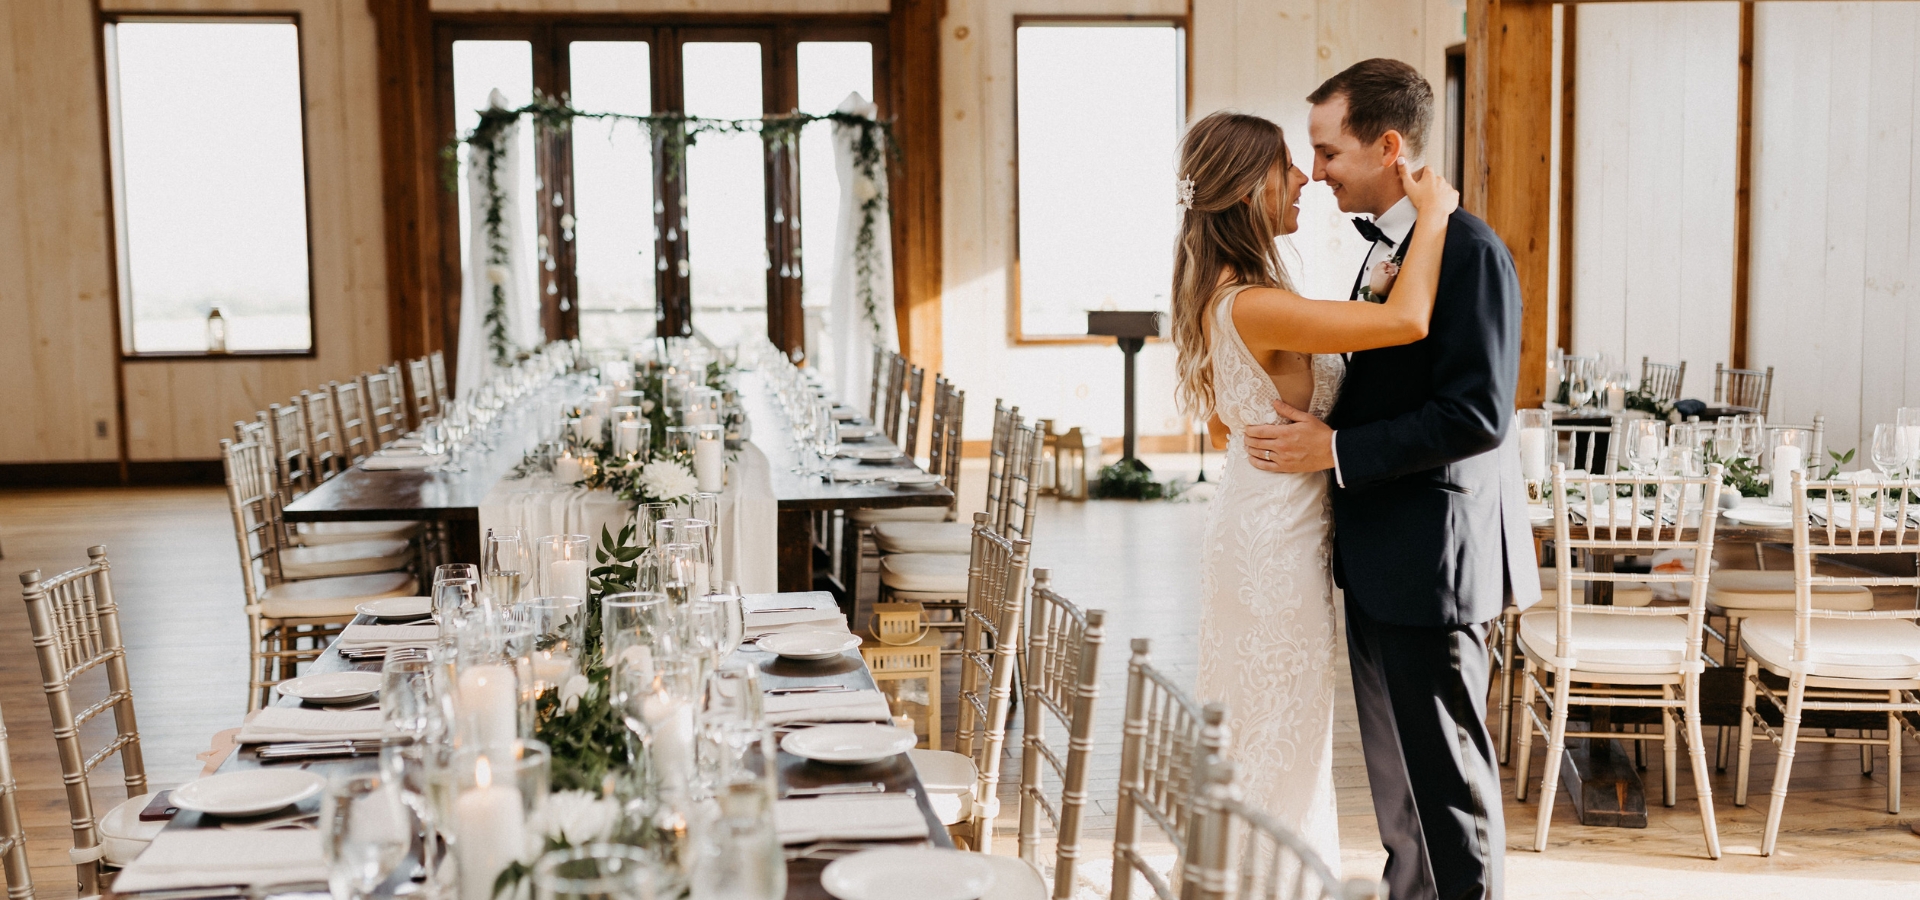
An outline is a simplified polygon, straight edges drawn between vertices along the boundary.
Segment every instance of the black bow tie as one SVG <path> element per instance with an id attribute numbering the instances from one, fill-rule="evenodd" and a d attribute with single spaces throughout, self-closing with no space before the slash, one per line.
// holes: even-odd
<path id="1" fill-rule="evenodd" d="M 1384 243 L 1390 247 L 1395 246 L 1397 242 L 1386 235 L 1377 225 L 1374 221 L 1357 218 L 1351 221 L 1361 235 L 1371 242 L 1378 243 Z"/>

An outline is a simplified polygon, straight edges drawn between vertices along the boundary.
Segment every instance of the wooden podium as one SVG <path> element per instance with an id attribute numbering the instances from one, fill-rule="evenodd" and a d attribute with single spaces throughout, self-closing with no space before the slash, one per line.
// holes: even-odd
<path id="1" fill-rule="evenodd" d="M 1137 459 L 1135 415 L 1136 356 L 1147 338 L 1161 336 L 1163 314 L 1156 311 L 1088 311 L 1088 335 L 1114 336 L 1124 355 L 1124 422 L 1122 463 L 1126 463 L 1141 471 L 1148 471 L 1148 467 Z"/>

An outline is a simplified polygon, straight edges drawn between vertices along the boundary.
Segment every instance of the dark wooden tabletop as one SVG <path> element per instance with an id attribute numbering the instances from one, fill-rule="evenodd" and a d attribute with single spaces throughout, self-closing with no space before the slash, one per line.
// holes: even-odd
<path id="1" fill-rule="evenodd" d="M 949 835 L 933 810 L 908 756 L 903 753 L 886 762 L 861 766 L 829 765 L 806 760 L 782 751 L 778 754 L 779 792 L 784 795 L 788 790 L 842 783 L 880 782 L 888 793 L 912 793 L 928 824 L 928 841 L 938 847 L 953 847 Z M 857 648 L 845 652 L 840 658 L 817 662 L 793 662 L 756 649 L 743 649 L 737 652 L 760 665 L 763 689 L 809 685 L 843 685 L 858 689 L 874 689 L 875 683 Z M 789 861 L 787 900 L 827 900 L 831 897 L 819 884 L 820 873 L 831 859 Z M 374 769 L 378 765 L 376 756 L 347 759 L 268 763 L 263 765 L 296 766 L 323 775 Z M 336 648 L 330 648 L 301 674 L 347 671 L 380 671 L 380 660 L 349 661 L 340 656 Z M 222 773 L 260 768 L 263 764 L 250 745 L 235 750 L 218 769 Z M 183 811 L 168 824 L 168 829 L 218 827 L 217 818 Z M 302 811 L 318 811 L 318 797 L 304 803 Z M 282 696 L 275 705 L 298 706 L 300 701 Z M 374 621 L 360 615 L 354 622 L 366 623 Z"/>
<path id="2" fill-rule="evenodd" d="M 805 476 L 795 473 L 796 449 L 786 438 L 785 418 L 770 387 L 756 373 L 744 372 L 737 376 L 741 402 L 754 428 L 755 443 L 769 459 L 774 493 L 782 511 L 945 506 L 952 504 L 953 494 L 945 485 L 927 489 L 900 489 L 881 482 L 829 482 L 817 476 Z M 872 470 L 875 465 L 841 458 L 833 464 L 838 471 Z M 903 472 L 922 471 L 910 460 L 903 457 L 890 467 Z M 876 442 L 848 442 L 847 448 L 886 446 Z"/>

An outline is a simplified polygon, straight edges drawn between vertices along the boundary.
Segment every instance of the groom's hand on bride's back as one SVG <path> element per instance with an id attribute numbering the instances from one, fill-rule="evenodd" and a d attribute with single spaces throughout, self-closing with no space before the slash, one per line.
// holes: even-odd
<path id="1" fill-rule="evenodd" d="M 1323 421 L 1282 401 L 1274 401 L 1273 406 L 1284 421 L 1278 424 L 1247 426 L 1244 438 L 1250 461 L 1257 468 L 1265 471 L 1292 473 L 1323 471 L 1334 467 L 1332 431 Z"/>

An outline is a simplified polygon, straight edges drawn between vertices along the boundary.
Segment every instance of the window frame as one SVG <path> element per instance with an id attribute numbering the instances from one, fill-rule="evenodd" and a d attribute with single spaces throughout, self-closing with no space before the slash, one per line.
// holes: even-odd
<path id="1" fill-rule="evenodd" d="M 717 40 L 761 43 L 763 113 L 789 112 L 798 102 L 797 44 L 816 41 L 865 41 L 873 46 L 874 101 L 882 118 L 891 115 L 888 13 L 780 15 L 752 14 L 595 14 L 454 13 L 434 15 L 434 112 L 437 134 L 454 135 L 452 44 L 461 40 L 524 40 L 532 43 L 535 89 L 556 96 L 570 85 L 569 43 L 582 40 L 644 41 L 649 44 L 650 90 L 654 112 L 684 110 L 680 48 L 684 43 Z M 799 163 L 784 147 L 764 155 L 766 245 L 774 264 L 767 273 L 767 336 L 785 351 L 805 346 L 804 274 L 781 278 L 780 261 L 798 262 L 800 247 L 791 227 L 773 222 L 776 207 L 800 217 Z M 559 187 L 563 205 L 536 204 L 539 231 L 555 249 L 554 296 L 540 289 L 541 324 L 550 338 L 569 339 L 579 337 L 578 284 L 574 244 L 560 240 L 560 218 L 574 211 L 571 132 L 536 137 L 536 172 L 543 185 Z M 694 320 L 690 279 L 671 266 L 655 273 L 655 333 L 689 333 Z M 448 294 L 449 319 L 457 319 L 458 288 L 463 287 L 458 196 L 443 190 L 440 204 L 442 284 L 457 286 Z M 664 210 L 656 219 L 655 259 L 685 259 L 685 234 L 669 244 L 665 223 L 680 218 L 680 172 L 667 173 L 658 152 L 654 156 L 654 191 Z"/>
<path id="2" fill-rule="evenodd" d="M 1026 334 L 1024 328 L 1022 298 L 1023 286 L 1020 231 L 1019 66 L 1019 33 L 1021 28 L 1031 26 L 1113 26 L 1118 27 L 1169 26 L 1177 30 L 1176 41 L 1179 52 L 1176 93 L 1182 103 L 1176 119 L 1184 124 L 1191 115 L 1193 102 L 1193 33 L 1188 15 L 1125 14 L 1022 14 L 1013 16 L 1011 40 L 1012 46 L 1012 151 L 1010 211 L 1010 275 L 1008 291 L 1007 339 L 1011 346 L 1086 345 L 1113 344 L 1117 339 L 1108 336 L 1061 334 Z M 1155 337 L 1146 341 L 1158 342 L 1164 339 Z"/>
<path id="3" fill-rule="evenodd" d="M 182 359 L 209 360 L 313 359 L 318 356 L 320 340 L 315 273 L 311 143 L 305 58 L 305 32 L 300 11 L 240 11 L 210 10 L 155 13 L 139 12 L 101 12 L 96 23 L 101 45 L 101 77 L 108 156 L 107 175 L 111 220 L 109 233 L 114 262 L 112 285 L 116 304 L 117 351 L 123 361 Z M 294 25 L 301 128 L 302 217 L 306 238 L 308 347 L 304 350 L 230 350 L 219 354 L 204 350 L 135 351 L 133 321 L 134 301 L 128 251 L 126 182 L 120 106 L 117 40 L 112 30 L 122 23 L 222 23 L 281 23 Z"/>

